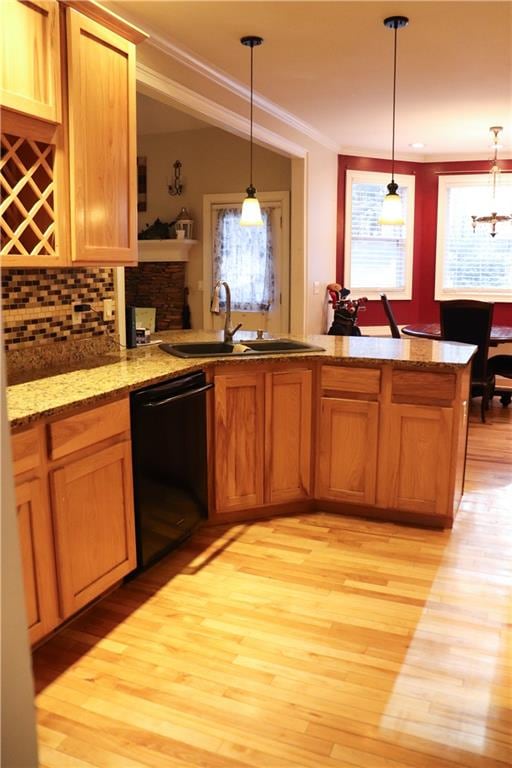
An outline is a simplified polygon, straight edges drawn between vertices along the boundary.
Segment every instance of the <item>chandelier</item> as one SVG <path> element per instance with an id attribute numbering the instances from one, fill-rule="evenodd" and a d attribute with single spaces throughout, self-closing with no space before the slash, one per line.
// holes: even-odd
<path id="1" fill-rule="evenodd" d="M 499 133 L 503 130 L 502 126 L 493 126 L 489 129 L 493 136 L 493 142 L 494 154 L 490 171 L 490 179 L 492 191 L 492 207 L 496 208 L 496 186 L 501 170 L 498 165 L 497 158 L 499 146 Z M 496 237 L 496 224 L 502 222 L 512 221 L 512 214 L 507 214 L 499 215 L 496 211 L 492 211 L 490 215 L 484 216 L 471 215 L 473 231 L 476 231 L 476 225 L 480 223 L 491 224 L 491 237 Z"/>

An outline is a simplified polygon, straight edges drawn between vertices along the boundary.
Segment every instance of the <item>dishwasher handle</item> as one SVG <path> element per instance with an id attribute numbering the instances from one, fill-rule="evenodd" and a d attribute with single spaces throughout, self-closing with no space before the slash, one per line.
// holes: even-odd
<path id="1" fill-rule="evenodd" d="M 184 398 L 199 394 L 213 388 L 213 383 L 210 383 L 195 389 L 188 390 L 179 394 L 171 396 L 162 400 L 154 401 L 143 404 L 142 407 L 149 407 L 151 408 L 163 406 L 167 404 L 172 403 Z"/>

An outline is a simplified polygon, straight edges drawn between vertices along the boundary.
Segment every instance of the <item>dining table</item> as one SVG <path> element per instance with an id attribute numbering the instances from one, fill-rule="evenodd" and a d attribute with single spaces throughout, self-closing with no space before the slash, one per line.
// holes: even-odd
<path id="1" fill-rule="evenodd" d="M 441 334 L 440 323 L 423 323 L 407 325 L 401 328 L 401 332 L 406 335 L 421 338 L 425 338 L 435 340 L 441 340 Z M 512 343 L 512 326 L 493 325 L 491 328 L 490 339 L 490 346 L 496 346 L 503 343 Z"/>

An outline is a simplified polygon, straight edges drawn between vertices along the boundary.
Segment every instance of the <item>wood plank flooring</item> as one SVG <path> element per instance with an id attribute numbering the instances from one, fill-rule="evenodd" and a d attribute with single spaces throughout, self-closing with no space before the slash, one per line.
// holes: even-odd
<path id="1" fill-rule="evenodd" d="M 34 653 L 41 768 L 242 768 L 384 768 L 501 768 L 512 765 L 512 726 L 510 608 L 512 521 L 512 410 L 494 404 L 487 425 L 479 424 L 478 401 L 472 413 L 465 498 L 452 532 L 442 532 L 322 514 L 202 530 L 183 549 L 141 577 L 119 589 Z"/>

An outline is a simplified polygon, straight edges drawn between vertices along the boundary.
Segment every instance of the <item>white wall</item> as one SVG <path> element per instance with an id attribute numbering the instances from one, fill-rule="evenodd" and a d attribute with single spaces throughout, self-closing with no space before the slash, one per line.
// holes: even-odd
<path id="1" fill-rule="evenodd" d="M 255 135 L 265 136 L 264 145 L 275 148 L 293 146 L 289 153 L 294 159 L 292 165 L 291 206 L 292 213 L 291 250 L 292 295 L 291 309 L 292 331 L 316 333 L 325 331 L 323 316 L 325 286 L 335 278 L 336 242 L 337 155 L 336 148 L 327 148 L 277 116 L 256 107 L 255 112 Z M 158 73 L 162 81 L 168 79 L 170 96 L 168 100 L 174 107 L 185 108 L 196 117 L 213 121 L 220 126 L 227 127 L 222 115 L 222 110 L 247 119 L 249 103 L 237 94 L 174 59 L 146 42 L 138 47 L 139 77 L 140 88 L 147 95 L 156 96 L 161 86 L 150 73 Z M 196 104 L 189 94 L 196 94 L 219 109 L 207 108 L 198 100 Z M 247 135 L 247 131 L 233 125 L 229 129 L 241 135 Z M 319 283 L 318 294 L 313 293 L 315 281 Z M 305 219 L 301 222 L 300 214 L 305 214 Z"/>
<path id="2" fill-rule="evenodd" d="M 203 194 L 243 192 L 249 184 L 249 143 L 244 139 L 214 127 L 202 129 L 161 134 L 150 134 L 138 137 L 138 154 L 147 157 L 147 191 L 148 211 L 139 213 L 139 232 L 146 223 L 152 223 L 157 217 L 166 222 L 174 220 L 182 205 L 186 207 L 194 220 L 194 238 L 200 242 L 191 249 L 189 262 L 187 266 L 187 281 L 193 328 L 203 328 L 203 296 L 198 284 L 203 278 Z M 289 191 L 291 186 L 291 162 L 288 158 L 256 145 L 254 149 L 254 182 L 258 192 L 282 190 Z M 182 162 L 181 176 L 184 189 L 182 196 L 170 196 L 166 188 L 174 172 L 172 166 L 177 159 Z"/>

